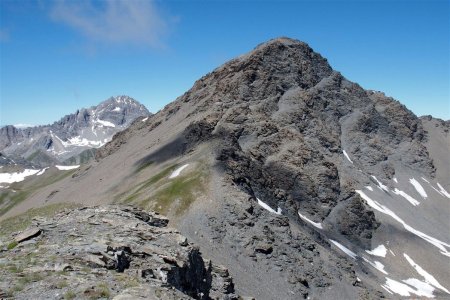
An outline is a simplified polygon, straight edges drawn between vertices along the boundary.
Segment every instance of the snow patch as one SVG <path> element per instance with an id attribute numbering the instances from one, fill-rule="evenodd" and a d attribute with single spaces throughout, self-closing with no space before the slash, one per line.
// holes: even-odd
<path id="1" fill-rule="evenodd" d="M 378 186 L 378 188 L 381 190 L 385 190 L 383 191 L 389 192 L 389 189 L 374 176 L 372 175 L 371 177 L 377 182 Z"/>
<path id="2" fill-rule="evenodd" d="M 169 177 L 169 179 L 175 178 L 176 177 L 180 175 L 181 171 L 185 169 L 189 164 L 186 164 L 182 166 L 173 171 Z"/>
<path id="3" fill-rule="evenodd" d="M 373 188 L 370 186 L 366 186 L 365 188 L 371 191 L 373 191 Z"/>
<path id="4" fill-rule="evenodd" d="M 450 248 L 450 244 L 448 244 L 435 238 L 428 235 L 412 227 L 407 224 L 398 216 L 391 210 L 385 206 L 369 198 L 363 191 L 359 190 L 354 190 L 365 200 L 366 200 L 368 205 L 382 213 L 392 217 L 393 219 L 402 224 L 405 229 L 431 244 L 440 250 L 441 250 L 441 254 L 445 255 L 450 257 L 450 252 L 445 248 Z"/>
<path id="5" fill-rule="evenodd" d="M 372 251 L 366 250 L 367 253 L 374 256 L 385 257 L 386 257 L 387 252 L 387 248 L 382 244 L 373 249 L 374 250 L 370 250 Z"/>
<path id="6" fill-rule="evenodd" d="M 434 298 L 434 296 L 430 291 L 429 286 L 426 287 L 422 284 L 418 284 L 419 280 L 415 279 L 411 280 L 406 280 L 403 282 L 408 282 L 414 284 L 415 289 L 411 288 L 409 285 L 399 282 L 390 278 L 386 277 L 386 283 L 383 285 L 381 285 L 383 288 L 392 293 L 395 293 L 406 297 L 412 294 L 419 296 Z"/>
<path id="7" fill-rule="evenodd" d="M 399 195 L 406 199 L 408 201 L 414 206 L 416 206 L 420 204 L 421 203 L 406 193 L 396 188 L 393 191 L 394 194 Z"/>
<path id="8" fill-rule="evenodd" d="M 43 174 L 49 167 L 47 167 L 41 170 L 37 173 L 36 172 L 36 176 L 39 176 Z"/>
<path id="9" fill-rule="evenodd" d="M 413 185 L 416 190 L 424 199 L 427 198 L 427 195 L 424 189 L 421 185 L 416 179 L 412 178 L 408 181 Z"/>
<path id="10" fill-rule="evenodd" d="M 344 246 L 338 242 L 330 239 L 331 242 L 346 254 L 352 258 L 352 259 L 356 259 L 357 255 L 349 249 Z"/>
<path id="11" fill-rule="evenodd" d="M 299 211 L 298 214 L 300 217 L 302 219 L 308 222 L 314 226 L 315 227 L 319 229 L 323 229 L 323 227 L 321 223 L 318 223 L 313 221 L 309 219 L 306 216 L 302 215 Z"/>
<path id="12" fill-rule="evenodd" d="M 405 253 L 403 255 L 411 266 L 424 278 L 426 283 L 428 283 L 437 288 L 442 290 L 448 294 L 450 294 L 450 292 L 437 281 L 432 275 L 427 272 L 420 266 L 416 263 Z"/>
<path id="13" fill-rule="evenodd" d="M 116 112 L 121 111 L 121 108 L 120 107 L 116 107 L 111 111 L 118 111 Z"/>
<path id="14" fill-rule="evenodd" d="M 82 138 L 79 136 L 75 136 L 75 137 L 68 139 L 68 142 L 63 144 L 65 147 L 70 146 L 82 147 L 86 146 L 93 147 L 99 147 L 103 146 L 106 142 L 104 139 L 104 141 L 98 140 L 100 141 L 88 140 L 86 138 Z"/>
<path id="15" fill-rule="evenodd" d="M 23 172 L 5 173 L 0 173 L 0 183 L 8 183 L 19 182 L 23 181 L 26 177 L 31 176 L 39 172 L 40 170 L 29 169 L 25 169 Z"/>
<path id="16" fill-rule="evenodd" d="M 422 180 L 428 183 L 430 183 L 426 178 L 422 177 L 421 178 Z"/>
<path id="17" fill-rule="evenodd" d="M 13 125 L 14 127 L 19 129 L 23 129 L 31 127 L 35 126 L 34 125 L 28 124 L 18 123 L 20 124 L 15 124 Z"/>
<path id="18" fill-rule="evenodd" d="M 413 278 L 408 278 L 410 279 L 402 280 L 402 281 L 415 288 L 416 288 L 416 292 L 413 292 L 420 296 L 422 296 L 430 298 L 434 298 L 433 291 L 434 293 L 434 288 L 429 283 Z"/>
<path id="19" fill-rule="evenodd" d="M 281 215 L 282 211 L 280 207 L 277 208 L 277 212 L 268 205 L 262 201 L 258 198 L 256 198 L 259 205 L 270 212 L 278 215 Z"/>
<path id="20" fill-rule="evenodd" d="M 80 165 L 67 166 L 55 165 L 55 167 L 59 170 L 70 170 L 79 168 Z"/>
<path id="21" fill-rule="evenodd" d="M 143 119 L 142 122 L 146 122 L 148 119 L 148 117 L 147 117 Z"/>
<path id="22" fill-rule="evenodd" d="M 353 162 L 350 158 L 346 151 L 344 150 L 343 149 L 343 153 L 346 158 L 349 162 L 353 164 Z"/>
<path id="23" fill-rule="evenodd" d="M 444 189 L 440 183 L 437 183 L 438 188 L 439 186 L 440 192 L 441 193 L 445 196 L 450 199 L 450 193 L 449 193 Z"/>
<path id="24" fill-rule="evenodd" d="M 421 238 L 439 249 L 443 255 L 450 257 L 450 253 L 446 248 L 450 248 L 450 244 L 446 243 L 428 235 L 420 231 L 415 229 L 407 224 L 398 216 L 392 211 L 388 208 L 373 200 L 360 190 L 355 190 L 364 200 L 366 200 L 367 204 L 376 210 L 382 213 L 391 216 L 395 220 L 401 224 L 402 224 L 405 229 L 410 232 Z"/>
<path id="25" fill-rule="evenodd" d="M 398 183 L 398 181 L 396 177 L 394 177 L 393 180 L 395 183 Z"/>
<path id="26" fill-rule="evenodd" d="M 388 275 L 388 274 L 384 269 L 385 266 L 380 262 L 379 261 L 375 261 L 373 262 L 369 260 L 364 257 L 363 256 L 363 260 L 370 264 L 372 266 L 379 271 L 386 275 Z"/>
<path id="27" fill-rule="evenodd" d="M 115 124 L 111 123 L 111 122 L 98 119 L 97 119 L 96 123 L 97 122 L 104 126 L 109 127 L 116 127 Z"/>

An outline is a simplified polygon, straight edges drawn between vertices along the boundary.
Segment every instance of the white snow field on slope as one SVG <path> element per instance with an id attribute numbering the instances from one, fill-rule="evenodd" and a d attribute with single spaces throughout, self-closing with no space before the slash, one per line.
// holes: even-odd
<path id="1" fill-rule="evenodd" d="M 76 169 L 80 167 L 80 165 L 67 166 L 55 165 L 55 167 L 59 170 L 71 170 Z"/>
<path id="2" fill-rule="evenodd" d="M 443 255 L 450 257 L 450 251 L 447 249 L 450 249 L 450 244 L 439 240 L 411 227 L 411 226 L 407 224 L 397 215 L 393 211 L 368 197 L 363 191 L 359 190 L 355 190 L 364 200 L 366 200 L 367 204 L 376 210 L 384 214 L 391 216 L 395 220 L 401 224 L 406 230 L 414 234 L 419 237 L 438 248 Z"/>
<path id="3" fill-rule="evenodd" d="M 268 211 L 275 214 L 280 215 L 282 214 L 282 211 L 280 207 L 277 208 L 277 212 L 268 205 L 262 201 L 258 198 L 257 197 L 257 201 L 259 205 Z"/>
<path id="4" fill-rule="evenodd" d="M 414 289 L 409 285 L 399 282 L 388 277 L 387 276 L 385 284 L 380 286 L 391 294 L 395 293 L 401 296 L 409 297 L 413 294 L 423 297 L 434 298 L 433 292 L 435 288 L 422 282 L 422 284 L 417 284 L 417 279 L 413 280 L 414 286 L 417 289 Z"/>
<path id="5" fill-rule="evenodd" d="M 34 175 L 40 172 L 40 170 L 29 169 L 25 169 L 23 172 L 5 173 L 0 173 L 0 183 L 10 183 L 19 182 L 23 181 L 26 177 Z"/>
<path id="6" fill-rule="evenodd" d="M 85 138 L 81 138 L 80 136 L 76 136 L 67 140 L 69 141 L 62 144 L 66 147 L 69 146 L 75 146 L 80 147 L 89 146 L 93 147 L 98 148 L 104 145 L 108 140 L 109 139 L 99 140 L 89 140 Z"/>
<path id="7" fill-rule="evenodd" d="M 433 233 L 435 229 L 427 226 L 427 219 L 423 223 L 420 219 L 423 213 L 428 213 L 429 205 L 437 202 L 444 203 L 441 197 L 445 197 L 439 186 L 423 177 L 419 182 L 411 176 L 404 179 L 405 189 L 410 188 L 410 194 L 402 191 L 403 187 L 393 188 L 389 192 L 393 196 L 397 194 L 398 198 L 391 198 L 375 189 L 369 193 L 366 188 L 356 191 L 374 211 L 379 212 L 392 218 L 388 223 L 397 222 L 407 231 L 415 235 L 440 250 L 435 253 L 430 253 L 430 259 L 441 257 L 438 261 L 431 260 L 429 265 L 420 266 L 410 257 L 403 252 L 404 260 L 399 255 L 395 258 L 380 259 L 380 262 L 363 260 L 381 272 L 389 271 L 385 278 L 385 282 L 380 286 L 395 297 L 437 298 L 450 296 L 447 278 L 445 268 L 449 266 L 448 257 L 443 257 L 438 254 L 450 257 L 450 243 L 444 237 L 435 238 Z M 377 254 L 378 251 L 384 255 L 389 251 L 393 255 L 392 250 L 388 249 L 390 243 L 387 241 L 371 250 L 365 250 L 365 252 L 372 255 Z M 402 252 L 415 251 L 414 243 L 405 245 L 394 242 L 392 247 L 397 247 L 395 252 Z M 407 207 L 400 202 L 403 197 L 412 205 L 408 207 L 418 207 L 417 210 Z M 392 182 L 396 187 L 400 180 Z M 416 229 L 423 228 L 428 234 Z M 425 201 L 417 200 L 421 198 L 431 200 Z M 424 253 L 432 252 L 434 248 L 428 250 Z M 436 268 L 436 263 L 442 267 Z M 431 189 L 437 191 L 435 195 Z M 389 241 L 389 236 L 384 239 Z M 408 240 L 402 240 L 403 244 Z M 411 253 L 418 256 L 418 253 Z M 441 231 L 435 233 L 441 234 Z M 383 264 L 387 265 L 385 269 Z"/>
<path id="8" fill-rule="evenodd" d="M 299 217 L 304 220 L 311 224 L 315 227 L 319 229 L 323 229 L 323 227 L 321 223 L 315 222 L 309 219 L 306 216 L 302 215 L 299 211 L 298 213 Z"/>
<path id="9" fill-rule="evenodd" d="M 444 287 L 430 274 L 417 264 L 405 253 L 403 255 L 411 266 L 424 278 L 426 282 L 437 288 L 442 290 L 448 294 L 450 295 L 450 292 Z"/>
<path id="10" fill-rule="evenodd" d="M 383 191 L 389 192 L 389 191 L 388 187 L 381 182 L 374 176 L 372 175 L 371 177 L 377 182 L 378 186 L 378 188 L 381 190 L 385 190 Z"/>
<path id="11" fill-rule="evenodd" d="M 106 127 L 116 127 L 115 124 L 111 123 L 111 122 L 98 119 L 95 121 Z"/>
<path id="12" fill-rule="evenodd" d="M 406 199 L 408 201 L 414 206 L 416 206 L 420 204 L 421 203 L 406 193 L 396 188 L 393 191 L 394 194 L 399 195 Z"/>
<path id="13" fill-rule="evenodd" d="M 412 178 L 408 181 L 413 185 L 416 190 L 424 199 L 427 198 L 427 194 L 422 186 L 416 179 Z"/>
<path id="14" fill-rule="evenodd" d="M 338 242 L 330 239 L 330 241 L 342 251 L 346 254 L 353 259 L 355 259 L 357 258 L 357 254 L 352 251 L 344 246 Z"/>
<path id="15" fill-rule="evenodd" d="M 346 158 L 349 162 L 353 164 L 353 162 L 350 158 L 346 151 L 344 150 L 343 149 L 343 153 Z"/>
<path id="16" fill-rule="evenodd" d="M 188 164 L 186 164 L 182 166 L 173 171 L 169 177 L 169 179 L 172 179 L 178 177 L 183 170 L 190 165 Z"/>
<path id="17" fill-rule="evenodd" d="M 386 257 L 387 252 L 387 248 L 382 244 L 371 250 L 366 250 L 367 253 L 374 256 L 385 257 Z"/>
<path id="18" fill-rule="evenodd" d="M 375 261 L 373 262 L 368 259 L 364 257 L 362 257 L 363 260 L 368 263 L 373 267 L 379 271 L 386 275 L 388 275 L 388 273 L 384 270 L 385 266 L 380 262 L 379 261 Z"/>
<path id="19" fill-rule="evenodd" d="M 48 169 L 50 168 L 48 167 L 45 168 L 41 170 L 37 173 L 36 172 L 36 176 L 40 176 L 40 175 L 44 174 L 44 172 Z"/>
<path id="20" fill-rule="evenodd" d="M 440 183 L 437 183 L 437 185 L 439 188 L 441 193 L 445 196 L 450 199 L 450 193 L 449 193 L 444 189 Z"/>

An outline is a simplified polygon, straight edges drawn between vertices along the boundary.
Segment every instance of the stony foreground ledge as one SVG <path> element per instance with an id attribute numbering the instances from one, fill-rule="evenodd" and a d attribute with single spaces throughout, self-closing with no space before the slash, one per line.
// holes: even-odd
<path id="1" fill-rule="evenodd" d="M 51 218 L 34 218 L 30 227 L 21 232 L 14 233 L 10 238 L 11 242 L 0 250 L 0 298 L 29 299 L 218 299 L 240 299 L 234 292 L 233 281 L 225 267 L 219 266 L 202 257 L 198 247 L 190 243 L 177 230 L 167 227 L 168 219 L 155 213 L 140 210 L 132 207 L 108 205 L 99 207 L 81 208 L 61 212 Z"/>

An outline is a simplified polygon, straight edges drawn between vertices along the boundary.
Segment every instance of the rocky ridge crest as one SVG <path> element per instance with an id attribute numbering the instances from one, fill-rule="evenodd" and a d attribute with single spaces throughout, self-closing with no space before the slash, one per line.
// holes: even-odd
<path id="1" fill-rule="evenodd" d="M 160 215 L 130 207 L 120 206 L 101 206 L 64 211 L 51 218 L 36 217 L 29 228 L 12 236 L 12 243 L 0 251 L 0 278 L 0 297 L 13 297 L 17 299 L 54 299 L 76 295 L 77 299 L 103 298 L 124 299 L 237 299 L 234 290 L 233 281 L 225 267 L 217 265 L 202 256 L 198 247 L 191 243 L 175 229 L 167 227 L 168 219 Z"/>

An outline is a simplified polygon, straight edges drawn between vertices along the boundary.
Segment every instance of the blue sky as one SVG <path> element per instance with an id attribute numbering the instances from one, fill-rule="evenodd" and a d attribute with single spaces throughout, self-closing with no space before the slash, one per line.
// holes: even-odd
<path id="1" fill-rule="evenodd" d="M 418 115 L 430 114 L 443 119 L 450 119 L 450 1 L 402 1 L 398 0 L 384 1 L 274 1 L 132 1 L 96 1 L 92 0 L 76 1 L 18 1 L 0 0 L 0 124 L 48 124 L 79 108 L 94 105 L 114 95 L 129 95 L 144 104 L 152 113 L 157 111 L 189 89 L 197 79 L 228 60 L 250 50 L 260 43 L 277 36 L 286 36 L 307 42 L 313 49 L 327 58 L 334 69 L 340 71 L 344 76 L 368 89 L 380 90 L 400 101 Z"/>

